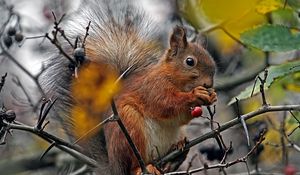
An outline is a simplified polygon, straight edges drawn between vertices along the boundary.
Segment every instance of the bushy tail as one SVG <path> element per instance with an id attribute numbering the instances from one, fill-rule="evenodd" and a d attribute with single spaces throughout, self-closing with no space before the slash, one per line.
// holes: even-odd
<path id="1" fill-rule="evenodd" d="M 135 67 L 131 70 L 137 71 L 146 67 L 150 64 L 155 64 L 162 53 L 163 47 L 160 40 L 164 34 L 163 30 L 148 17 L 139 7 L 129 0 L 122 1 L 112 0 L 85 0 L 83 4 L 82 8 L 71 16 L 71 21 L 70 19 L 66 26 L 66 30 L 71 30 L 68 32 L 75 37 L 79 34 L 84 34 L 87 23 L 91 20 L 91 27 L 86 45 L 86 53 L 89 59 L 98 62 L 103 62 L 113 67 L 117 71 L 121 73 L 131 66 Z"/>

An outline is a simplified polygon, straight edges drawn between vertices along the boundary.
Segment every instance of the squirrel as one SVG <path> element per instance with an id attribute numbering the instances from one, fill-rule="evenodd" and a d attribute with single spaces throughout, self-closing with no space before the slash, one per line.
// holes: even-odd
<path id="1" fill-rule="evenodd" d="M 87 22 L 91 20 L 91 25 L 85 45 L 85 52 L 87 60 L 101 64 L 107 64 L 121 75 L 127 68 L 132 67 L 123 80 L 122 89 L 114 99 L 120 116 L 124 124 L 147 166 L 149 173 L 156 174 L 162 173 L 152 163 L 153 159 L 166 154 L 174 144 L 178 143 L 182 138 L 182 132 L 180 128 L 192 120 L 191 107 L 206 105 L 210 105 L 217 100 L 217 96 L 212 88 L 215 71 L 215 63 L 209 54 L 200 44 L 187 42 L 186 30 L 180 26 L 175 26 L 168 40 L 168 46 L 164 47 L 161 40 L 165 34 L 156 23 L 131 1 L 103 0 L 87 0 L 82 3 L 80 9 L 69 16 L 64 25 L 66 35 L 72 39 L 84 34 Z M 125 175 L 125 174 L 141 174 L 138 162 L 122 132 L 116 122 L 109 122 L 103 126 L 103 139 L 95 143 L 92 148 L 99 152 L 99 161 L 107 166 L 96 171 L 100 174 Z M 69 61 L 60 54 L 49 59 L 49 64 L 43 76 L 43 86 L 46 92 L 59 98 L 60 103 L 56 104 L 55 109 L 66 116 L 60 116 L 64 120 L 69 116 L 69 111 L 73 104 L 70 88 L 73 77 L 72 72 L 68 69 Z"/>

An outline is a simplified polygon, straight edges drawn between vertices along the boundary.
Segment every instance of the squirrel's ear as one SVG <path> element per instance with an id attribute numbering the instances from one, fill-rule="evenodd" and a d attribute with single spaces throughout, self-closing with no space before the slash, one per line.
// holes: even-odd
<path id="1" fill-rule="evenodd" d="M 176 55 L 179 48 L 180 48 L 184 49 L 187 45 L 186 31 L 185 30 L 183 27 L 177 25 L 174 29 L 172 34 L 170 38 L 170 48 L 172 52 L 173 55 Z"/>

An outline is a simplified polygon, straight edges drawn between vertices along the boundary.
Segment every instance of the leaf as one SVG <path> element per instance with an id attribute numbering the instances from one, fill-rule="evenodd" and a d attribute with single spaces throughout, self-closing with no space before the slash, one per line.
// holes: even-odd
<path id="1" fill-rule="evenodd" d="M 276 129 L 270 128 L 272 129 L 269 129 L 265 136 L 265 140 L 263 141 L 264 147 L 264 149 L 259 158 L 260 158 L 259 160 L 263 162 L 268 164 L 272 164 L 276 163 L 280 161 L 282 157 L 282 150 L 280 147 L 276 147 L 271 145 L 266 144 L 269 143 L 279 145 L 281 144 L 280 135 L 280 131 L 279 133 Z"/>
<path id="2" fill-rule="evenodd" d="M 294 62 L 289 62 L 282 64 L 274 66 L 270 66 L 267 70 L 268 70 L 268 74 L 264 88 L 266 91 L 276 79 L 290 74 L 295 72 L 299 72 L 300 70 L 300 61 L 292 61 Z M 253 85 L 251 85 L 249 86 L 237 96 L 232 98 L 228 105 L 230 105 L 236 101 L 235 98 L 239 99 L 240 100 L 246 99 L 250 97 L 253 87 Z M 252 94 L 257 94 L 259 91 L 260 81 L 257 81 L 256 86 L 255 84 L 254 93 Z M 264 72 L 262 72 L 258 75 L 262 78 L 264 77 Z"/>
<path id="3" fill-rule="evenodd" d="M 71 110 L 71 114 L 74 121 L 74 132 L 75 136 L 79 137 L 85 134 L 103 120 L 102 115 L 107 109 L 109 107 L 112 97 L 117 93 L 120 88 L 119 84 L 115 82 L 117 79 L 117 74 L 107 67 L 106 66 L 94 63 L 89 63 L 88 65 L 82 66 L 79 73 L 78 78 L 74 80 L 72 86 L 71 90 L 74 100 L 75 104 Z"/>
<path id="4" fill-rule="evenodd" d="M 262 0 L 260 1 L 259 1 L 255 9 L 256 9 L 257 12 L 261 14 L 265 14 L 271 12 L 280 8 L 281 6 L 282 8 L 282 4 L 281 0 Z"/>
<path id="5" fill-rule="evenodd" d="M 241 36 L 241 40 L 244 44 L 249 45 L 262 50 L 265 51 L 275 51 L 279 52 L 288 51 L 299 49 L 300 49 L 300 36 L 299 32 L 295 33 L 292 33 L 290 29 L 287 27 L 279 25 L 274 25 L 266 24 L 255 28 L 242 33 Z"/>
<path id="6" fill-rule="evenodd" d="M 255 0 L 242 0 L 244 1 L 236 0 L 185 0 L 183 1 L 178 1 L 179 5 L 180 11 L 188 22 L 198 29 L 203 29 L 211 27 L 219 24 L 223 22 L 222 27 L 224 28 L 231 34 L 237 38 L 239 38 L 241 32 L 253 27 L 267 22 L 266 16 L 259 14 L 255 11 L 255 7 L 259 1 Z M 220 51 L 224 53 L 233 52 L 234 50 L 234 46 L 238 43 L 221 30 L 215 30 L 212 32 L 210 32 L 210 37 L 216 41 L 215 43 Z"/>
<path id="7" fill-rule="evenodd" d="M 286 8 L 284 9 L 280 8 L 282 9 L 278 9 L 272 12 L 271 16 L 273 24 L 283 25 L 286 26 L 296 28 L 298 28 L 299 24 L 298 18 L 299 18 L 297 13 L 291 9 Z"/>

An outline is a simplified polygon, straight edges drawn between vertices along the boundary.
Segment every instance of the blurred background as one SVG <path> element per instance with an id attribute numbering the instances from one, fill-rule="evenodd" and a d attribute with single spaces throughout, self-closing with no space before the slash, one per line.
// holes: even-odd
<path id="1" fill-rule="evenodd" d="M 218 68 L 215 81 L 215 85 L 218 95 L 214 117 L 214 121 L 222 124 L 235 118 L 240 114 L 244 114 L 256 110 L 262 106 L 262 99 L 259 92 L 260 81 L 253 85 L 258 74 L 263 80 L 265 68 L 269 70 L 266 80 L 265 89 L 267 103 L 273 105 L 300 105 L 300 63 L 299 59 L 300 39 L 300 1 L 296 0 L 196 0 L 177 1 L 173 0 L 143 0 L 137 2 L 159 23 L 169 28 L 175 23 L 181 23 L 187 28 L 189 40 L 196 40 L 200 38 L 203 45 L 210 53 L 214 59 Z M 38 79 L 37 75 L 43 70 L 44 61 L 49 57 L 50 42 L 42 37 L 31 39 L 31 37 L 42 36 L 53 29 L 53 20 L 52 10 L 57 17 L 74 12 L 80 5 L 80 0 L 0 0 L 0 25 L 1 29 L 0 38 L 10 56 L 0 48 L 0 76 L 8 73 L 5 83 L 0 93 L 0 105 L 16 111 L 17 121 L 34 126 L 38 115 L 42 95 L 36 83 Z M 294 175 L 300 168 L 300 147 L 296 147 L 300 142 L 300 131 L 294 128 L 299 127 L 299 112 L 280 112 L 263 114 L 247 121 L 251 145 L 255 145 L 256 139 L 262 130 L 266 130 L 266 139 L 255 154 L 248 159 L 248 167 L 251 173 L 257 170 L 271 174 L 287 174 L 286 169 L 291 168 Z M 40 157 L 50 144 L 28 132 L 14 130 L 6 137 L 5 144 L 0 145 L 0 174 L 37 174 L 75 174 L 80 166 L 76 160 L 66 153 L 54 148 L 40 161 Z M 205 164 L 215 164 L 221 161 L 224 154 L 220 149 L 215 139 L 209 139 L 192 148 L 187 159 L 179 169 L 183 170 L 201 167 Z M 226 161 L 233 161 L 246 155 L 249 149 L 244 129 L 238 125 L 227 130 L 221 134 L 225 144 L 229 147 L 231 141 L 232 148 Z M 203 118 L 196 118 L 185 128 L 190 140 L 211 131 L 210 120 Z M 59 121 L 49 117 L 50 123 L 46 126 L 47 131 L 61 138 L 68 139 Z M 246 165 L 242 163 L 225 168 L 227 174 L 248 174 Z M 8 30 L 12 25 L 23 38 L 19 40 L 14 35 L 9 42 Z M 223 170 L 216 169 L 200 172 L 195 174 L 224 174 Z M 205 108 L 203 116 L 211 117 Z M 239 106 L 235 104 L 235 98 L 239 99 Z M 7 23 L 12 14 L 17 14 Z M 254 95 L 250 97 L 254 85 Z M 213 128 L 218 128 L 216 123 Z"/>

